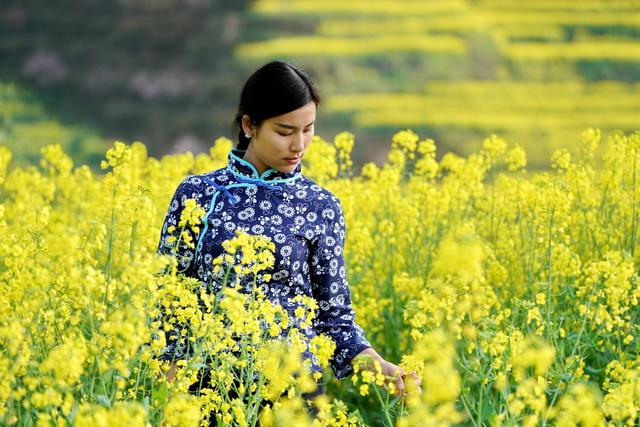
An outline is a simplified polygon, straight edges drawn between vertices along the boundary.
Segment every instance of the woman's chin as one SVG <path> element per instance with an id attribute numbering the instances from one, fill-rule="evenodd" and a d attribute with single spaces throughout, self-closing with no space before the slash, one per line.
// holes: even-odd
<path id="1" fill-rule="evenodd" d="M 287 165 L 274 167 L 274 169 L 278 170 L 279 172 L 286 173 L 291 173 L 296 169 L 297 165 L 297 163 L 295 164 Z"/>

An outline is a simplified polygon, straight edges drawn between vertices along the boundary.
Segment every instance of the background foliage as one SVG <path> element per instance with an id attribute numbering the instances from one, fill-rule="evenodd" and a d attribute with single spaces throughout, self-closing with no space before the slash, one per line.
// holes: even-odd
<path id="1" fill-rule="evenodd" d="M 46 112 L 63 126 L 88 128 L 105 140 L 144 141 L 152 155 L 184 151 L 205 152 L 217 136 L 231 136 L 230 126 L 241 85 L 253 69 L 272 59 L 288 59 L 307 69 L 317 81 L 325 100 L 319 112 L 318 133 L 328 138 L 348 128 L 362 140 L 352 155 L 357 166 L 371 160 L 383 163 L 389 139 L 397 129 L 410 127 L 437 139 L 444 150 L 466 155 L 476 150 L 486 135 L 496 133 L 528 148 L 531 168 L 544 165 L 553 150 L 576 140 L 584 127 L 597 126 L 606 134 L 615 129 L 632 131 L 637 123 L 640 64 L 640 2 L 634 0 L 553 1 L 549 0 L 467 0 L 351 1 L 267 0 L 231 2 L 209 0 L 123 1 L 118 2 L 11 0 L 0 5 L 0 79 L 31 89 Z M 69 150 L 75 160 L 94 162 L 79 147 Z"/>

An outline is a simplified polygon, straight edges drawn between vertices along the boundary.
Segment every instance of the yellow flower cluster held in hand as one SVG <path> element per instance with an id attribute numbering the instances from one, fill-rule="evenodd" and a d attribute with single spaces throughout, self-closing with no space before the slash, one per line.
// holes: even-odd
<path id="1" fill-rule="evenodd" d="M 351 378 L 354 385 L 360 378 L 363 383 L 360 387 L 360 393 L 364 395 L 368 394 L 368 384 L 374 384 L 383 388 L 393 395 L 405 397 L 405 393 L 411 393 L 420 392 L 421 380 L 415 372 L 411 371 L 406 374 L 403 368 L 385 360 L 372 349 L 367 349 L 359 354 L 354 360 L 354 372 L 361 375 L 355 375 Z"/>

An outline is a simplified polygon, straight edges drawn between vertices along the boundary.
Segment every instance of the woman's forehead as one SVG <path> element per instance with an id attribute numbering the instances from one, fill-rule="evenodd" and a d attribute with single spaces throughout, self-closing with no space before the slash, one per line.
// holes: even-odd
<path id="1" fill-rule="evenodd" d="M 271 123 L 280 125 L 284 125 L 284 127 L 305 127 L 311 124 L 315 121 L 316 113 L 316 106 L 314 102 L 311 102 L 297 109 L 284 114 L 267 119 Z"/>

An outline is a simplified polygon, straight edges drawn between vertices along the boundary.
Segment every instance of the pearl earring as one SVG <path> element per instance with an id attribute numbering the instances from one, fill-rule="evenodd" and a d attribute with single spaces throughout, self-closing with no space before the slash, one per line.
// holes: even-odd
<path id="1" fill-rule="evenodd" d="M 248 139 L 252 138 L 251 137 L 251 134 L 247 133 L 245 133 L 245 137 Z"/>

